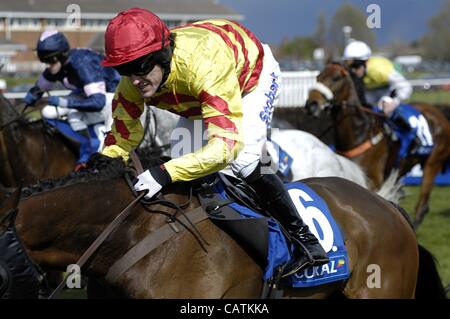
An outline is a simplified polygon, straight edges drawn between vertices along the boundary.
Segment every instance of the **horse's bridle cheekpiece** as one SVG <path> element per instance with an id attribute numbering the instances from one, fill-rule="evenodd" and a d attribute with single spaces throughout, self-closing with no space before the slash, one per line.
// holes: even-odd
<path id="1" fill-rule="evenodd" d="M 6 220 L 7 224 L 4 230 L 0 234 L 0 298 L 5 299 L 35 299 L 39 297 L 39 291 L 44 278 L 43 272 L 37 264 L 36 265 L 27 254 L 17 234 L 14 223 L 17 213 L 17 209 L 10 211 L 5 217 L 9 220 Z"/>

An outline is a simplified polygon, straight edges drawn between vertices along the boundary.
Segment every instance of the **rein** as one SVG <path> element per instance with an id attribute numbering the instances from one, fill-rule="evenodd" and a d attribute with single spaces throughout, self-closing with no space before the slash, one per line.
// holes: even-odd
<path id="1" fill-rule="evenodd" d="M 125 175 L 128 184 L 136 197 L 103 231 L 85 252 L 76 263 L 81 268 L 107 238 L 131 213 L 136 204 L 140 202 L 147 212 L 154 213 L 148 206 L 157 204 L 176 209 L 175 213 L 171 214 L 163 212 L 156 212 L 166 216 L 168 224 L 149 234 L 140 242 L 132 248 L 123 256 L 113 264 L 106 277 L 113 281 L 137 262 L 154 249 L 175 235 L 180 232 L 176 223 L 183 227 L 191 233 L 205 252 L 207 252 L 204 244 L 208 245 L 207 241 L 201 236 L 200 232 L 196 229 L 195 224 L 208 218 L 208 217 L 201 206 L 185 215 L 181 207 L 189 205 L 192 195 L 192 187 L 187 203 L 179 205 L 162 197 L 152 201 L 147 201 L 143 198 L 146 193 L 144 192 L 137 194 L 134 189 L 129 176 Z M 142 164 L 134 151 L 131 151 L 130 157 L 138 174 L 143 172 Z M 67 275 L 49 297 L 48 299 L 53 299 L 59 294 L 66 284 Z M 180 220 L 177 214 L 182 215 L 192 227 L 190 227 Z"/>
<path id="2" fill-rule="evenodd" d="M 158 145 L 157 134 L 158 128 L 158 124 L 155 113 L 151 107 L 146 108 L 148 111 L 146 115 L 144 127 L 145 127 L 144 132 L 144 137 L 141 141 L 136 148 L 138 148 L 146 141 L 150 144 L 151 150 L 150 154 L 156 154 L 170 148 L 171 147 L 170 143 L 165 144 L 161 145 Z M 153 124 L 154 129 L 150 131 L 151 124 Z M 147 141 L 146 137 L 148 133 L 150 139 Z"/>
<path id="3" fill-rule="evenodd" d="M 19 121 L 25 116 L 35 111 L 36 110 L 28 110 L 30 111 L 20 113 L 18 116 L 4 123 L 0 124 L 0 130 L 2 130 L 6 127 L 18 121 Z"/>
<path id="4" fill-rule="evenodd" d="M 386 114 L 378 112 L 373 111 L 369 109 L 359 105 L 348 105 L 350 106 L 354 106 L 360 110 L 361 111 L 369 114 L 375 116 L 380 117 L 386 119 L 389 117 Z"/>
<path id="5" fill-rule="evenodd" d="M 137 197 L 113 220 L 97 238 L 85 252 L 76 263 L 80 268 L 81 268 L 94 253 L 98 248 L 115 229 L 129 216 L 132 211 L 132 209 L 146 193 L 142 193 Z M 48 298 L 49 299 L 55 298 L 57 294 L 59 294 L 66 285 L 67 275 L 61 282 L 58 286 Z"/>
<path id="6" fill-rule="evenodd" d="M 76 263 L 80 269 L 96 251 L 99 247 L 114 230 L 130 215 L 134 207 L 143 197 L 145 194 L 144 192 L 140 194 L 120 213 L 115 218 L 102 232 L 83 254 L 80 258 Z M 66 285 L 66 280 L 68 276 L 67 274 L 66 276 L 48 298 L 48 299 L 52 299 L 56 297 L 62 290 Z M 135 167 L 138 172 L 143 172 L 141 162 L 135 163 Z M 137 158 L 133 150 L 132 157 Z"/>
<path id="7" fill-rule="evenodd" d="M 384 132 L 380 132 L 374 136 L 370 137 L 363 143 L 351 149 L 346 151 L 342 151 L 336 150 L 337 153 L 344 156 L 348 158 L 353 158 L 358 156 L 362 154 L 383 140 L 384 136 Z M 348 106 L 360 111 L 368 114 L 374 116 L 379 117 L 384 119 L 388 117 L 386 114 L 373 111 L 358 104 L 350 104 L 345 101 L 342 103 L 334 103 L 330 102 L 333 107 Z M 333 124 L 328 127 L 319 135 L 319 139 L 323 137 L 332 127 L 338 126 L 349 116 L 354 112 L 346 114 L 339 119 L 338 123 Z"/>

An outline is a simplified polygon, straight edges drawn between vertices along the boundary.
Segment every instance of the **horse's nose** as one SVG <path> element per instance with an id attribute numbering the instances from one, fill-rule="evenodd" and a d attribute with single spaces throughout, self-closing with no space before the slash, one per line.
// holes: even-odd
<path id="1" fill-rule="evenodd" d="M 310 115 L 317 116 L 318 114 L 319 105 L 317 101 L 307 101 L 305 105 L 306 110 L 308 115 Z"/>

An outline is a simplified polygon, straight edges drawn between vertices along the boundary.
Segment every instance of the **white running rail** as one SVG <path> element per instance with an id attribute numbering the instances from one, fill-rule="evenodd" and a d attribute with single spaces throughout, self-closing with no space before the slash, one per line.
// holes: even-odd
<path id="1" fill-rule="evenodd" d="M 281 85 L 278 106 L 281 107 L 289 107 L 304 106 L 308 96 L 309 90 L 316 82 L 316 78 L 320 71 L 305 71 L 289 72 L 285 72 L 282 72 Z M 418 79 L 414 80 L 408 80 L 411 84 L 414 87 L 422 89 L 428 89 L 434 86 L 439 86 L 450 85 L 450 79 Z M 10 99 L 20 99 L 25 97 L 26 92 L 19 92 L 15 93 L 7 92 L 3 95 Z M 58 96 L 70 94 L 70 91 L 66 90 L 61 90 L 59 91 L 50 91 L 50 94 Z"/>
<path id="2" fill-rule="evenodd" d="M 282 77 L 281 88 L 278 105 L 277 106 L 281 107 L 285 107 L 304 106 L 308 96 L 309 90 L 316 82 L 316 78 L 320 71 L 299 71 L 297 72 L 282 72 Z"/>

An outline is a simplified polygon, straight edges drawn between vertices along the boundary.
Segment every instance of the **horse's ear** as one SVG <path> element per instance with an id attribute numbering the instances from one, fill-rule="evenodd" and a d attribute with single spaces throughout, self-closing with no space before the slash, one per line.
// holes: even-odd
<path id="1" fill-rule="evenodd" d="M 3 220 L 4 215 L 11 211 L 12 210 L 17 208 L 20 198 L 22 187 L 20 183 L 19 186 L 10 194 L 5 195 L 7 196 L 1 204 L 0 202 L 0 220 Z"/>
<path id="2" fill-rule="evenodd" d="M 326 55 L 325 61 L 326 65 L 331 64 L 334 62 L 333 56 L 331 52 L 328 52 Z"/>

